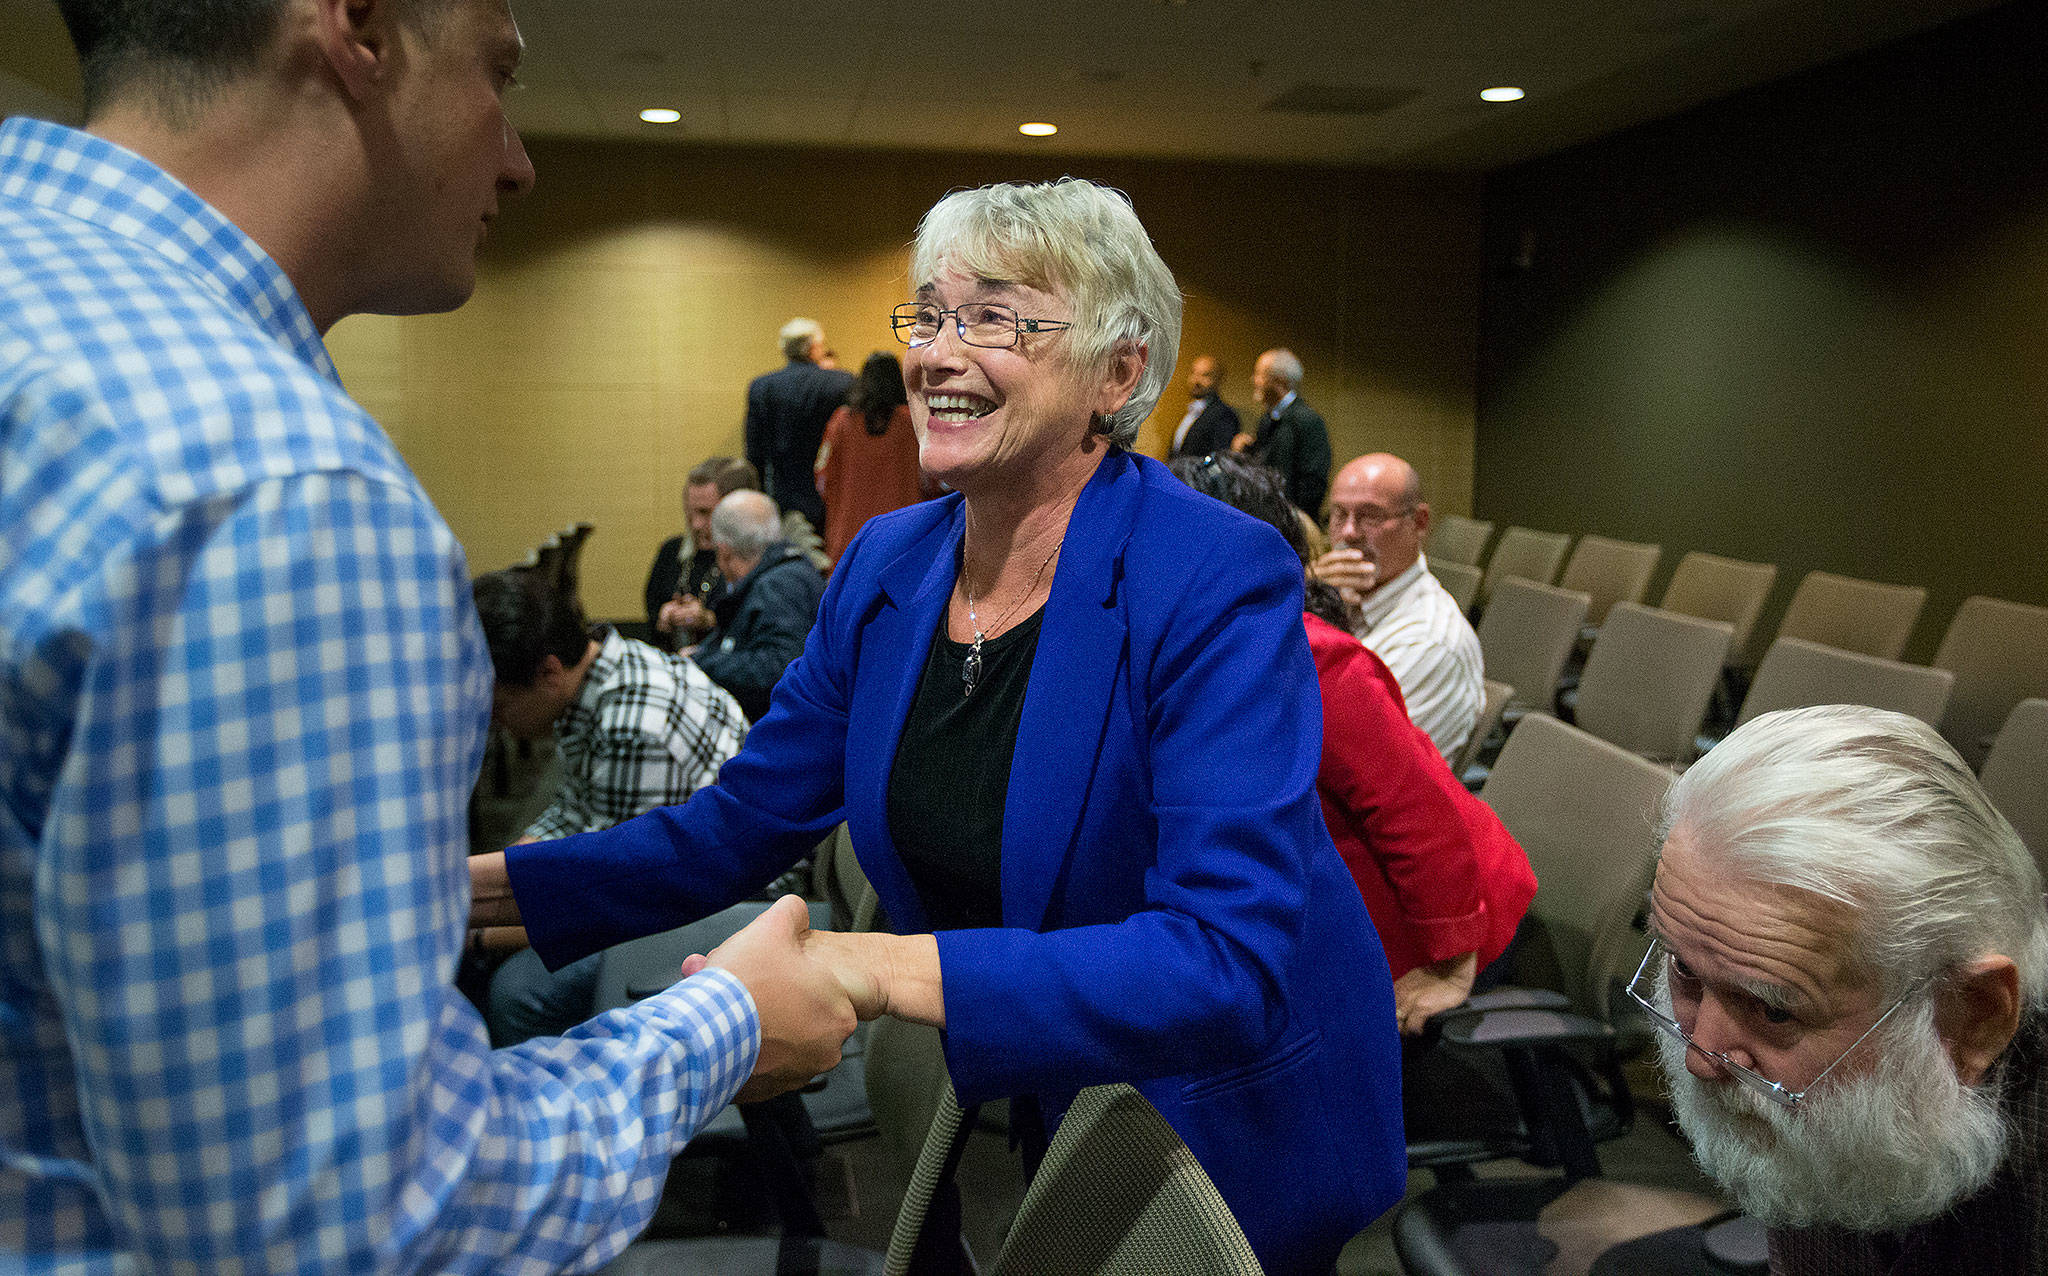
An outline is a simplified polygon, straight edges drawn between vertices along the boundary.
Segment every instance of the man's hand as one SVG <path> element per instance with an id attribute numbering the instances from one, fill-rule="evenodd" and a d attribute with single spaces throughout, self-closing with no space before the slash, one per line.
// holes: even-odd
<path id="1" fill-rule="evenodd" d="M 1256 441 L 1255 435 L 1245 432 L 1240 432 L 1234 436 L 1229 446 L 1231 451 L 1240 454 L 1247 452 Z"/>
<path id="2" fill-rule="evenodd" d="M 656 629 L 664 634 L 679 633 L 700 636 L 712 629 L 714 617 L 695 596 L 678 596 L 662 605 L 657 615 Z"/>
<path id="3" fill-rule="evenodd" d="M 1310 575 L 1336 588 L 1346 604 L 1357 606 L 1375 585 L 1377 573 L 1376 566 L 1358 549 L 1338 547 L 1319 556 L 1310 567 Z"/>
<path id="4" fill-rule="evenodd" d="M 1476 952 L 1468 952 L 1456 957 L 1412 969 L 1393 982 L 1399 1031 L 1407 1035 L 1420 1035 L 1426 1021 L 1433 1015 L 1462 1004 L 1470 994 L 1476 974 Z"/>
<path id="5" fill-rule="evenodd" d="M 858 1024 L 854 1006 L 837 975 L 823 963 L 806 956 L 804 941 L 810 933 L 808 908 L 800 898 L 786 895 L 749 925 L 713 950 L 703 964 L 724 969 L 741 980 L 754 1000 L 760 1022 L 761 1044 L 754 1074 L 738 1095 L 740 1101 L 759 1101 L 803 1085 L 839 1064 L 842 1044 Z M 686 974 L 702 968 L 695 958 L 683 967 Z"/>
<path id="6" fill-rule="evenodd" d="M 471 901 L 470 928 L 515 927 L 522 924 L 518 906 L 513 896 L 503 851 L 471 856 L 468 861 L 471 885 Z"/>

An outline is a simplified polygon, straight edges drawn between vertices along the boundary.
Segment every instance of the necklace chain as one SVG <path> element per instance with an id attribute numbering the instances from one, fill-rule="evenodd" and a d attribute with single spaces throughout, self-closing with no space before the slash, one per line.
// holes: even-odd
<path id="1" fill-rule="evenodd" d="M 970 648 L 962 666 L 963 698 L 972 694 L 982 670 L 982 649 L 986 636 L 981 628 L 967 571 L 963 562 L 960 580 L 972 631 Z M 1000 629 L 1033 595 L 1047 568 L 1062 546 L 1056 542 L 1052 550 L 1042 562 L 1025 593 L 995 622 L 992 628 Z"/>

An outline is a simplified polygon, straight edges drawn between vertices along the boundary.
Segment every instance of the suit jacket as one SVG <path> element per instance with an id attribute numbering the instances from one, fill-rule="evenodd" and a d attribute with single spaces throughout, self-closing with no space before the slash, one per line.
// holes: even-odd
<path id="1" fill-rule="evenodd" d="M 1153 460 L 1111 450 L 1076 503 L 1044 615 L 1007 790 L 1001 875 L 1004 927 L 940 933 L 948 1067 L 963 1103 L 1037 1093 L 1051 1124 L 1080 1087 L 1123 1079 L 1138 1085 L 1205 1165 L 1270 1271 L 1329 1268 L 1343 1242 L 1401 1196 L 1405 1174 L 1398 1057 L 1388 968 L 1362 902 L 1326 832 L 1314 788 L 1322 736 L 1317 684 L 1301 621 L 1301 565 L 1274 530 L 1191 491 Z M 803 656 L 789 669 L 742 753 L 690 801 L 596 834 L 508 850 L 511 879 L 534 947 L 551 965 L 715 911 L 757 889 L 842 820 L 889 917 L 908 934 L 927 928 L 921 901 L 892 843 L 884 803 L 897 741 L 953 586 L 965 512 L 954 495 L 871 520 L 840 561 Z"/>
<path id="2" fill-rule="evenodd" d="M 1228 450 L 1232 441 L 1241 429 L 1239 416 L 1235 409 L 1221 400 L 1219 395 L 1212 394 L 1208 398 L 1203 410 L 1192 424 L 1180 446 L 1171 450 L 1174 456 L 1186 455 L 1201 456 L 1216 452 Z"/>
<path id="3" fill-rule="evenodd" d="M 1322 417 L 1297 396 L 1283 408 L 1277 418 L 1269 414 L 1260 417 L 1255 440 L 1249 451 L 1250 458 L 1278 471 L 1285 481 L 1290 501 L 1313 517 L 1320 517 L 1321 506 L 1328 488 L 1332 458 L 1327 429 Z"/>
<path id="4" fill-rule="evenodd" d="M 755 378 L 748 387 L 744 432 L 745 456 L 760 472 L 764 488 L 783 511 L 801 511 L 815 528 L 825 527 L 824 506 L 815 485 L 814 464 L 826 424 L 834 410 L 844 402 L 855 378 L 848 372 L 821 368 L 806 360 L 791 360 L 781 369 Z"/>

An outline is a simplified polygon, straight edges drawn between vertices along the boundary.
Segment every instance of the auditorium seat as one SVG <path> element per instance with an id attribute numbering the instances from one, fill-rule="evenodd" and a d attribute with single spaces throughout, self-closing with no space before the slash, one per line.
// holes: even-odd
<path id="1" fill-rule="evenodd" d="M 1480 603 L 1487 606 L 1503 580 L 1515 577 L 1547 586 L 1555 581 L 1570 543 L 1570 535 L 1539 531 L 1522 527 L 1509 527 L 1487 562 L 1482 582 Z"/>
<path id="2" fill-rule="evenodd" d="M 1691 761 L 1699 731 L 1728 650 L 1733 627 L 1729 623 L 1693 618 L 1625 601 L 1615 604 L 1591 649 L 1578 687 L 1575 714 L 1576 724 L 1599 738 L 1656 761 L 1682 764 Z"/>
<path id="3" fill-rule="evenodd" d="M 1993 802 L 2018 831 L 2044 872 L 2048 874 L 2048 699 L 2030 698 L 2013 707 L 1985 758 L 1981 779 Z"/>
<path id="4" fill-rule="evenodd" d="M 1659 604 L 1662 610 L 1709 620 L 1726 621 L 1732 628 L 1728 663 L 1744 667 L 1754 664 L 1754 654 L 1750 649 L 1757 619 L 1779 572 L 1775 565 L 1737 560 L 1699 551 L 1690 551 L 1681 558 Z"/>
<path id="5" fill-rule="evenodd" d="M 1426 560 L 1430 571 L 1444 587 L 1456 603 L 1461 612 L 1469 613 L 1477 597 L 1483 574 L 1479 568 L 1454 561 L 1442 561 L 1429 556 Z"/>
<path id="6" fill-rule="evenodd" d="M 1478 758 L 1482 748 L 1501 723 L 1506 708 L 1513 696 L 1514 688 L 1509 684 L 1489 677 L 1483 679 L 1483 697 L 1481 709 L 1470 737 L 1460 750 L 1453 764 L 1454 773 L 1462 782 Z"/>
<path id="7" fill-rule="evenodd" d="M 1536 1220 L 1543 1207 L 1581 1181 L 1602 1173 L 1594 1144 L 1628 1129 L 1634 1115 L 1631 1096 L 1616 1055 L 1617 1012 L 1627 1003 L 1620 986 L 1632 975 L 1648 941 L 1635 922 L 1653 871 L 1656 813 L 1674 777 L 1670 771 L 1547 715 L 1531 714 L 1509 736 L 1481 794 L 1528 854 L 1540 885 L 1510 960 L 1514 985 L 1493 989 L 1432 1020 L 1430 1032 L 1442 1036 L 1435 1053 L 1498 1050 L 1507 1062 L 1523 1121 L 1524 1159 L 1563 1171 L 1546 1177 L 1475 1178 L 1457 1171 L 1457 1140 L 1410 1144 L 1411 1165 L 1432 1169 L 1439 1183 L 1402 1206 L 1394 1221 L 1394 1242 L 1407 1272 L 1541 1271 L 1557 1247 L 1537 1234 Z M 1484 1150 L 1485 1138 L 1467 1136 L 1474 1150 Z"/>
<path id="8" fill-rule="evenodd" d="M 1899 659 L 1926 598 L 1926 589 L 1864 580 L 1813 570 L 1802 579 L 1781 622 L 1776 636 L 1802 639 L 1845 650 L 1892 660 Z"/>
<path id="9" fill-rule="evenodd" d="M 1039 1273 L 1090 1273 L 1096 1276 L 1153 1276 L 1157 1273 L 1199 1272 L 1216 1276 L 1258 1276 L 1263 1270 L 1223 1198 L 1177 1133 L 1136 1089 L 1125 1083 L 1081 1089 L 1061 1120 L 994 1262 L 982 1268 L 991 1276 L 1028 1276 Z M 941 1092 L 890 1239 L 887 1270 L 908 1272 L 922 1233 L 935 1216 L 928 1211 L 938 1185 L 953 1176 L 973 1114 L 961 1110 L 951 1084 L 940 1069 Z"/>
<path id="10" fill-rule="evenodd" d="M 1591 534 L 1583 536 L 1571 553 L 1557 582 L 1560 587 L 1585 592 L 1592 599 L 1585 624 L 1594 628 L 1602 625 L 1611 607 L 1618 602 L 1641 603 L 1662 554 L 1661 545 L 1627 542 Z"/>
<path id="11" fill-rule="evenodd" d="M 1477 567 L 1483 562 L 1482 552 L 1494 529 L 1494 522 L 1452 514 L 1435 514 L 1432 519 L 1426 546 L 1426 554 L 1432 561 L 1439 560 Z"/>
<path id="12" fill-rule="evenodd" d="M 1779 637 L 1764 656 L 1737 720 L 1737 725 L 1774 710 L 1829 704 L 1857 704 L 1909 714 L 1933 726 L 1940 723 L 1954 677 L 1948 671 L 1903 663 L 1836 649 L 1800 639 Z"/>
<path id="13" fill-rule="evenodd" d="M 1548 710 L 1565 662 L 1576 640 L 1590 602 L 1586 594 L 1514 577 L 1502 581 L 1477 630 L 1486 675 L 1514 687 L 1509 711 Z"/>
<path id="14" fill-rule="evenodd" d="M 1965 599 L 1950 622 L 1932 664 L 1953 672 L 1955 680 L 1946 715 L 1940 725 L 1943 733 L 1972 766 L 1982 766 L 1992 733 L 1997 731 L 2014 705 L 2023 698 L 2048 697 L 2048 609 L 1979 595 Z"/>

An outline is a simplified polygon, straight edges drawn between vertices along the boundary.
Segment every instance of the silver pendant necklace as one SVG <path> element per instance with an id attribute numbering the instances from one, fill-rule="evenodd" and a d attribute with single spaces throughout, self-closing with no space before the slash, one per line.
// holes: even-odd
<path id="1" fill-rule="evenodd" d="M 972 694 L 983 669 L 982 649 L 986 636 L 977 617 L 974 597 L 963 560 L 960 581 L 970 621 L 972 636 L 969 650 L 962 664 L 963 699 Z M 1047 568 L 1060 549 L 1060 544 L 1056 545 L 1041 564 L 1025 594 L 994 624 L 999 629 L 1034 593 Z"/>

